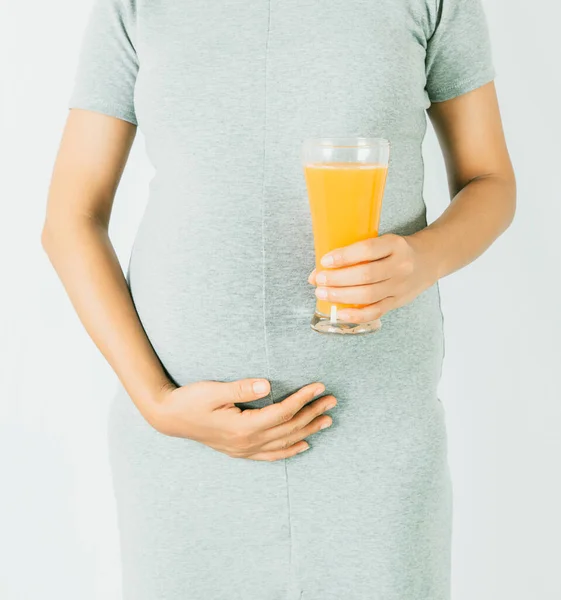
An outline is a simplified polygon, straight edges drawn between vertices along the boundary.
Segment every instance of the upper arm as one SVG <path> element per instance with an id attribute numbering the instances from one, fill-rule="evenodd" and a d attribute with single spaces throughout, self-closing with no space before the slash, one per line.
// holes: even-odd
<path id="1" fill-rule="evenodd" d="M 447 170 L 450 190 L 452 197 L 470 181 L 477 177 L 492 175 L 513 180 L 514 176 L 504 136 L 494 82 L 491 82 L 470 92 L 446 101 L 432 104 L 428 112 L 441 146 Z"/>
<path id="2" fill-rule="evenodd" d="M 136 45 L 136 0 L 92 0 L 93 4 L 82 40 L 74 82 L 68 105 L 71 110 L 68 117 L 54 169 L 48 203 L 47 220 L 62 219 L 78 214 L 93 217 L 108 224 L 114 195 L 135 136 L 137 121 L 134 103 L 134 90 L 139 66 Z"/>
<path id="3" fill-rule="evenodd" d="M 136 132 L 136 127 L 128 122 L 91 111 L 75 109 L 69 112 L 55 164 L 50 188 L 47 211 L 47 221 L 61 221 L 78 216 L 93 218 L 107 226 L 109 221 L 114 196 L 127 160 Z"/>

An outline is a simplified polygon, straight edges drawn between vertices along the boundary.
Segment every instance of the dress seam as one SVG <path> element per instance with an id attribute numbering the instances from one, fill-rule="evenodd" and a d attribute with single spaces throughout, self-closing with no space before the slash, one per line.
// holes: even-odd
<path id="1" fill-rule="evenodd" d="M 273 385 L 271 379 L 271 367 L 268 344 L 267 326 L 266 321 L 267 316 L 266 309 L 266 261 L 265 238 L 265 193 L 266 171 L 267 126 L 268 124 L 267 118 L 268 82 L 268 61 L 269 43 L 271 24 L 271 0 L 268 0 L 268 16 L 265 51 L 265 71 L 264 94 L 264 113 L 263 158 L 262 199 L 262 221 L 261 225 L 262 241 L 262 294 L 263 316 L 263 326 L 265 350 L 266 361 L 270 386 L 270 393 L 272 401 L 274 401 Z M 287 594 L 290 594 L 290 586 L 292 566 L 292 534 L 291 513 L 288 478 L 287 459 L 283 459 L 286 489 L 287 507 L 288 543 L 288 561 Z"/>
<path id="2" fill-rule="evenodd" d="M 267 66 L 270 20 L 270 4 L 269 7 L 269 17 L 266 42 L 265 55 L 265 76 L 264 99 L 264 123 L 263 146 L 262 160 L 263 164 L 262 187 L 262 216 L 261 223 L 262 245 L 262 295 L 263 317 L 263 326 L 265 353 L 269 380 L 270 384 L 270 395 L 274 403 L 273 387 L 270 379 L 271 371 L 268 345 L 268 341 L 266 319 L 266 286 L 265 282 L 266 276 L 266 271 L 265 228 L 265 190 L 266 168 L 266 148 L 267 126 L 267 84 L 268 70 Z"/>

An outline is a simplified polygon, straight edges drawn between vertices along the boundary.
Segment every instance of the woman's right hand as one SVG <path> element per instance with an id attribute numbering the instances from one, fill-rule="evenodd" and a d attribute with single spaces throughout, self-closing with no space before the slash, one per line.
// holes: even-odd
<path id="1" fill-rule="evenodd" d="M 211 381 L 203 381 L 164 391 L 148 421 L 160 433 L 171 436 L 195 440 L 232 457 L 268 461 L 274 461 L 290 457 L 309 448 L 305 438 L 332 424 L 332 418 L 324 413 L 334 407 L 337 401 L 331 394 L 312 401 L 314 397 L 324 392 L 326 388 L 320 383 L 309 384 L 280 402 L 260 408 L 241 410 L 235 403 L 250 402 L 269 395 L 270 383 L 263 379 L 245 379 L 227 383 Z"/>

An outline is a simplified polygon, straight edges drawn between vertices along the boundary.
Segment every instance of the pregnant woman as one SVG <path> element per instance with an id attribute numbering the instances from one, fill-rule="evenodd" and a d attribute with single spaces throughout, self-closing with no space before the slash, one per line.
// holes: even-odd
<path id="1" fill-rule="evenodd" d="M 443 333 L 437 281 L 477 258 L 509 226 L 515 207 L 515 182 L 502 130 L 486 23 L 479 0 L 189 0 L 96 0 L 84 39 L 68 119 L 54 170 L 42 242 L 89 334 L 117 374 L 120 382 L 109 416 L 110 455 L 121 537 L 124 597 L 129 600 L 441 600 L 449 599 L 451 504 L 444 412 L 437 394 L 443 356 Z M 330 251 L 316 271 L 311 219 L 300 155 L 303 139 L 326 136 L 382 137 L 391 141 L 392 150 L 379 237 Z M 126 272 L 122 272 L 108 235 L 112 203 L 138 125 L 156 174 Z M 442 216 L 426 227 L 421 148 L 428 112 L 445 156 L 452 202 Z M 363 306 L 338 315 L 357 323 L 383 318 L 380 332 L 347 336 L 317 333 L 309 325 L 317 297 Z"/>

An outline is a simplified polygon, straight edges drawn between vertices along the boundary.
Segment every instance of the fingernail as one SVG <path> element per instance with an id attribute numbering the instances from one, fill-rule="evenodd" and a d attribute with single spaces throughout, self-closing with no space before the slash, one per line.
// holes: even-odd
<path id="1" fill-rule="evenodd" d="M 320 430 L 322 430 L 331 426 L 332 423 L 330 422 L 326 422 L 321 425 Z"/>
<path id="2" fill-rule="evenodd" d="M 325 387 L 322 385 L 323 386 L 318 386 L 314 391 L 314 396 L 320 395 L 321 394 L 325 391 Z"/>
<path id="3" fill-rule="evenodd" d="M 324 284 L 327 282 L 327 278 L 325 274 L 321 273 L 316 276 L 316 283 L 323 285 Z"/>
<path id="4" fill-rule="evenodd" d="M 336 405 L 336 403 L 332 403 L 328 405 L 325 410 L 329 410 L 333 409 Z"/>
<path id="5" fill-rule="evenodd" d="M 334 259 L 332 255 L 325 255 L 321 260 L 321 264 L 324 266 L 329 266 L 333 264 L 334 263 Z"/>
<path id="6" fill-rule="evenodd" d="M 262 381 L 258 381 L 253 384 L 253 389 L 254 393 L 259 394 L 260 394 L 264 393 L 268 391 L 268 386 L 266 382 Z"/>
<path id="7" fill-rule="evenodd" d="M 304 447 L 297 452 L 300 453 L 301 453 L 309 449 L 310 446 L 308 445 Z"/>
<path id="8" fill-rule="evenodd" d="M 316 291 L 316 296 L 321 299 L 326 299 L 328 296 L 328 292 L 326 288 L 317 288 Z"/>

